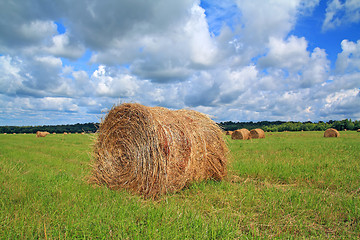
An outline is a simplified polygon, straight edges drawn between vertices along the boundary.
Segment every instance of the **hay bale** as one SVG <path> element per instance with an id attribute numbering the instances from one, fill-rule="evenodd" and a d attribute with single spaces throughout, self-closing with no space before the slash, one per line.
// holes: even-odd
<path id="1" fill-rule="evenodd" d="M 233 132 L 234 131 L 226 131 L 226 135 L 231 135 Z"/>
<path id="2" fill-rule="evenodd" d="M 65 132 L 62 134 L 66 135 L 69 133 Z"/>
<path id="3" fill-rule="evenodd" d="M 93 167 L 93 172 L 89 182 L 100 184 L 105 184 L 111 189 L 117 189 L 124 188 L 147 197 L 155 198 L 162 194 L 176 192 L 194 182 L 208 179 L 221 180 L 226 174 L 226 155 L 228 151 L 221 129 L 207 116 L 199 112 L 188 110 L 180 110 L 174 111 L 160 107 L 148 107 L 138 104 L 127 103 L 112 108 L 102 121 L 97 132 L 97 138 L 94 146 L 95 160 Z"/>
<path id="4" fill-rule="evenodd" d="M 357 132 L 360 132 L 360 129 L 357 129 Z"/>
<path id="5" fill-rule="evenodd" d="M 47 132 L 37 131 L 36 133 L 36 137 L 45 137 L 49 134 L 51 133 Z"/>
<path id="6" fill-rule="evenodd" d="M 336 129 L 330 128 L 328 129 L 324 132 L 324 137 L 340 137 L 340 134 L 339 133 Z"/>
<path id="7" fill-rule="evenodd" d="M 233 139 L 247 140 L 251 139 L 250 135 L 250 131 L 244 128 L 243 129 L 239 129 L 234 131 L 231 136 L 232 140 Z"/>
<path id="8" fill-rule="evenodd" d="M 250 136 L 252 139 L 265 138 L 265 134 L 263 130 L 259 128 L 255 129 L 250 130 Z"/>

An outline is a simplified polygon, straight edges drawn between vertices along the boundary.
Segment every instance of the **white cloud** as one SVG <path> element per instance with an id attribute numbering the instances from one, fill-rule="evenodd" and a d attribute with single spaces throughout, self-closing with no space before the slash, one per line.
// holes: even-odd
<path id="1" fill-rule="evenodd" d="M 191 8 L 186 9 L 186 11 L 182 10 L 184 15 L 181 22 L 177 22 L 166 31 L 162 32 L 156 31 L 150 32 L 146 29 L 141 28 L 136 32 L 130 31 L 128 39 L 121 37 L 112 39 L 106 50 L 98 53 L 92 57 L 91 62 L 110 64 L 122 64 L 131 63 L 131 71 L 143 79 L 150 80 L 154 82 L 165 83 L 183 81 L 197 70 L 211 66 L 216 63 L 217 57 L 217 47 L 214 38 L 211 37 L 204 13 L 204 10 L 195 3 Z"/>
<path id="2" fill-rule="evenodd" d="M 252 85 L 256 83 L 258 79 L 258 72 L 255 66 L 251 65 L 252 66 L 247 66 L 237 70 L 231 70 L 229 69 L 225 71 L 222 80 L 220 88 L 221 92 L 219 98 L 221 103 L 225 104 L 234 102 L 237 98 L 247 91 L 252 87 Z"/>
<path id="3" fill-rule="evenodd" d="M 52 42 L 51 46 L 47 47 L 44 48 L 44 51 L 55 56 L 59 57 L 63 57 L 71 59 L 76 59 L 81 57 L 85 52 L 85 47 L 73 40 L 71 41 L 70 36 L 66 33 L 64 34 L 57 35 L 52 38 Z"/>
<path id="4" fill-rule="evenodd" d="M 315 8 L 319 5 L 320 1 L 320 0 L 304 0 L 300 2 L 300 5 L 298 9 L 299 13 L 303 15 L 308 16 L 312 14 Z"/>
<path id="5" fill-rule="evenodd" d="M 341 43 L 342 52 L 338 54 L 338 57 L 336 63 L 336 70 L 340 73 L 350 72 L 357 71 L 360 69 L 360 41 L 359 39 L 356 43 L 345 39 Z"/>
<path id="6" fill-rule="evenodd" d="M 74 112 L 78 111 L 79 107 L 75 104 L 74 104 L 72 99 L 59 97 L 58 98 L 50 97 L 47 97 L 40 99 L 38 104 L 36 103 L 33 105 L 31 109 L 38 108 L 40 108 L 40 110 L 63 111 L 67 111 Z"/>
<path id="7" fill-rule="evenodd" d="M 23 78 L 20 73 L 21 69 L 17 65 L 22 63 L 18 60 L 14 60 L 9 56 L 0 56 L 0 93 L 12 95 L 16 93 L 16 92 L 21 86 L 24 79 Z"/>
<path id="8" fill-rule="evenodd" d="M 139 87 L 136 78 L 128 74 L 119 74 L 115 72 L 113 73 L 107 69 L 104 65 L 100 65 L 98 69 L 94 72 L 92 76 L 92 80 L 94 83 L 96 92 L 99 96 L 118 97 L 118 98 L 123 97 L 130 97 L 134 95 Z"/>
<path id="9" fill-rule="evenodd" d="M 307 51 L 307 42 L 304 37 L 298 38 L 294 36 L 290 36 L 285 42 L 281 39 L 271 37 L 269 41 L 268 48 L 269 46 L 269 51 L 266 56 L 259 60 L 259 65 L 262 67 L 267 68 L 271 67 L 287 69 L 290 72 L 295 73 L 302 69 L 307 63 L 309 59 L 309 54 Z"/>
<path id="10" fill-rule="evenodd" d="M 204 9 L 195 4 L 194 4 L 190 11 L 191 15 L 190 19 L 189 19 L 184 28 L 185 36 L 188 40 L 190 44 L 190 58 L 194 64 L 198 64 L 207 66 L 212 65 L 217 53 L 217 49 L 212 38 L 210 37 L 209 28 L 205 18 Z"/>
<path id="11" fill-rule="evenodd" d="M 271 74 L 275 74 L 277 79 L 283 79 L 288 85 L 288 89 L 306 88 L 314 86 L 316 84 L 320 84 L 328 80 L 330 64 L 324 49 L 316 48 L 311 54 L 307 49 L 307 42 L 304 37 L 300 38 L 291 35 L 287 40 L 278 39 L 274 38 L 270 38 L 269 45 L 268 44 L 269 49 L 268 54 L 258 60 L 258 67 L 262 69 L 266 69 L 269 76 L 265 76 L 263 80 L 267 80 L 272 81 L 275 77 L 271 78 Z"/>
<path id="12" fill-rule="evenodd" d="M 347 0 L 343 1 L 337 0 L 332 0 L 330 3 L 329 1 L 326 11 L 325 19 L 322 26 L 322 30 L 325 31 L 338 27 L 345 24 L 358 23 L 360 20 L 360 2 L 357 0 Z"/>
<path id="13" fill-rule="evenodd" d="M 360 109 L 360 92 L 359 88 L 354 88 L 356 89 L 342 90 L 333 93 L 326 97 L 324 106 L 321 110 L 321 114 L 326 115 L 339 115 L 346 118 L 349 114 L 353 115 L 356 117 L 360 117 L 360 113 L 356 110 Z"/>
<path id="14" fill-rule="evenodd" d="M 301 87 L 311 87 L 315 85 L 316 84 L 321 84 L 327 81 L 329 76 L 330 67 L 330 63 L 328 59 L 327 58 L 326 53 L 324 49 L 316 48 L 315 48 L 313 52 L 311 54 L 309 61 L 304 69 L 302 73 L 302 80 Z"/>
<path id="15" fill-rule="evenodd" d="M 256 45 L 266 43 L 270 36 L 276 38 L 284 38 L 292 28 L 295 23 L 297 9 L 299 6 L 300 0 L 288 1 L 278 1 L 270 0 L 272 1 L 254 0 L 237 0 L 237 4 L 242 14 L 242 23 L 244 24 L 242 36 L 246 45 Z"/>

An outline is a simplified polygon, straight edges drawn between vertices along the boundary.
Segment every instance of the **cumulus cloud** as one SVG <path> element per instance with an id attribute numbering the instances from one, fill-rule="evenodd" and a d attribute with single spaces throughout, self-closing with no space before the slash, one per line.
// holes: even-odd
<path id="1" fill-rule="evenodd" d="M 269 51 L 266 56 L 260 59 L 259 62 L 260 67 L 268 68 L 270 67 L 286 69 L 290 72 L 296 73 L 298 71 L 306 65 L 308 60 L 307 43 L 304 37 L 298 38 L 294 36 L 290 36 L 286 41 L 277 38 L 271 37 L 268 45 Z"/>
<path id="2" fill-rule="evenodd" d="M 359 88 L 354 88 L 356 89 L 343 90 L 333 93 L 326 97 L 324 106 L 321 110 L 321 114 L 325 116 L 331 114 L 335 115 L 339 115 L 345 118 L 347 116 L 350 114 L 356 116 L 354 117 L 359 117 L 359 112 L 355 109 L 360 109 L 360 92 Z"/>
<path id="3" fill-rule="evenodd" d="M 311 54 L 309 61 L 302 73 L 302 81 L 300 87 L 311 87 L 316 84 L 321 84 L 327 81 L 329 77 L 330 65 L 330 63 L 327 57 L 325 50 L 317 47 L 314 50 Z"/>
<path id="4" fill-rule="evenodd" d="M 112 72 L 103 65 L 100 65 L 98 69 L 94 72 L 92 76 L 92 80 L 95 86 L 96 92 L 99 96 L 119 97 L 130 97 L 134 95 L 139 86 L 137 82 L 136 78 L 128 74 L 117 74 L 116 72 Z"/>
<path id="5" fill-rule="evenodd" d="M 270 70 L 269 75 L 273 73 L 287 81 L 293 89 L 299 88 L 306 88 L 314 86 L 316 84 L 320 84 L 326 81 L 328 77 L 329 63 L 324 49 L 317 48 L 311 53 L 307 50 L 308 46 L 307 42 L 304 37 L 300 38 L 291 35 L 287 40 L 272 38 L 271 37 L 268 46 L 269 50 L 267 54 L 258 60 L 258 67 Z M 279 69 L 283 74 L 283 76 L 279 75 Z"/>
<path id="6" fill-rule="evenodd" d="M 360 41 L 359 39 L 356 43 L 348 40 L 344 39 L 341 43 L 342 52 L 338 54 L 338 57 L 336 63 L 336 69 L 339 73 L 352 72 L 360 69 Z"/>
<path id="7" fill-rule="evenodd" d="M 21 64 L 21 61 L 14 59 L 14 60 L 9 56 L 0 56 L 0 93 L 11 95 L 15 94 L 20 87 L 21 89 L 22 83 L 24 80 L 20 72 L 21 71 L 19 66 L 17 65 Z"/>
<path id="8" fill-rule="evenodd" d="M 190 76 L 197 69 L 211 66 L 215 63 L 217 55 L 217 49 L 214 40 L 209 32 L 203 9 L 196 4 L 194 4 L 184 12 L 183 22 L 176 22 L 172 29 L 162 32 L 157 31 L 150 32 L 146 29 L 141 29 L 136 32 L 131 32 L 128 38 L 119 37 L 114 39 L 112 44 L 107 50 L 100 52 L 92 57 L 92 62 L 112 64 L 119 63 L 125 64 L 131 61 L 131 71 L 143 79 L 164 83 L 182 81 Z"/>
<path id="9" fill-rule="evenodd" d="M 226 72 L 225 70 L 220 87 L 221 92 L 219 98 L 219 103 L 224 104 L 232 103 L 240 96 L 250 88 L 252 84 L 256 83 L 258 79 L 258 71 L 254 65 L 250 65 L 237 70 L 232 70 L 228 69 Z"/>
<path id="10" fill-rule="evenodd" d="M 57 57 L 62 57 L 74 60 L 79 58 L 85 53 L 85 49 L 84 46 L 79 43 L 75 40 L 72 40 L 70 36 L 66 33 L 65 34 L 61 34 L 53 36 L 52 38 L 51 45 L 47 47 L 44 47 L 43 51 L 44 51 L 48 53 Z"/>
<path id="11" fill-rule="evenodd" d="M 236 2 L 242 14 L 242 22 L 244 26 L 241 30 L 242 38 L 246 46 L 259 45 L 267 42 L 270 36 L 276 38 L 284 38 L 292 28 L 295 23 L 297 8 L 300 2 L 299 0 L 291 1 L 273 1 L 251 0 L 238 0 Z"/>

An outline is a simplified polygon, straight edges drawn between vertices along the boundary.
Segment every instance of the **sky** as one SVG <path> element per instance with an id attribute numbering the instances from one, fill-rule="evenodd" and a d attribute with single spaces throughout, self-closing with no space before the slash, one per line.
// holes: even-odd
<path id="1" fill-rule="evenodd" d="M 134 102 L 149 106 L 160 106 L 172 109 L 193 109 L 209 115 L 215 122 L 228 121 L 323 121 L 348 119 L 360 120 L 360 0 L 204 0 L 181 0 L 177 1 L 159 0 L 61 0 L 57 1 L 27 0 L 1 0 L 0 8 L 0 125 L 31 126 L 99 122 L 112 107 L 121 103 Z"/>

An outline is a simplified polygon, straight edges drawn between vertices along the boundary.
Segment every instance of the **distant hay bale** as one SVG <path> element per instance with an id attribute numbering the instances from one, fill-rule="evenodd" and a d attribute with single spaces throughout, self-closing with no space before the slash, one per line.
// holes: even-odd
<path id="1" fill-rule="evenodd" d="M 360 132 L 360 129 L 357 129 L 357 132 Z"/>
<path id="2" fill-rule="evenodd" d="M 250 131 L 244 128 L 243 129 L 239 129 L 234 131 L 231 135 L 231 138 L 234 139 L 246 140 L 251 139 L 250 135 Z"/>
<path id="3" fill-rule="evenodd" d="M 69 133 L 65 132 L 62 134 L 66 135 Z"/>
<path id="4" fill-rule="evenodd" d="M 127 103 L 112 108 L 101 122 L 97 133 L 97 137 L 94 147 L 95 160 L 93 166 L 93 172 L 89 182 L 100 184 L 105 184 L 111 189 L 117 189 L 124 188 L 142 195 L 147 198 L 155 198 L 162 194 L 177 192 L 193 182 L 209 179 L 222 180 L 226 174 L 226 166 L 227 162 L 226 155 L 228 151 L 221 129 L 206 115 L 195 111 L 187 110 L 180 110 L 174 111 L 160 107 L 148 107 L 133 103 Z"/>
<path id="5" fill-rule="evenodd" d="M 340 137 L 340 135 L 338 131 L 337 130 L 333 128 L 331 128 L 327 129 L 324 133 L 324 137 Z"/>
<path id="6" fill-rule="evenodd" d="M 233 132 L 234 131 L 226 131 L 226 135 L 231 135 Z"/>
<path id="7" fill-rule="evenodd" d="M 54 135 L 57 133 L 55 132 L 51 133 Z"/>
<path id="8" fill-rule="evenodd" d="M 4 133 L 4 135 L 7 135 L 7 133 Z"/>
<path id="9" fill-rule="evenodd" d="M 263 130 L 259 128 L 255 129 L 250 130 L 250 136 L 252 139 L 265 138 L 265 134 Z"/>
<path id="10" fill-rule="evenodd" d="M 81 131 L 81 135 L 84 135 L 86 133 L 82 132 Z"/>
<path id="11" fill-rule="evenodd" d="M 49 134 L 51 133 L 47 132 L 37 131 L 36 133 L 36 137 L 45 137 Z"/>

